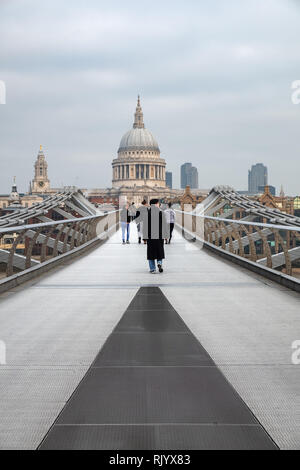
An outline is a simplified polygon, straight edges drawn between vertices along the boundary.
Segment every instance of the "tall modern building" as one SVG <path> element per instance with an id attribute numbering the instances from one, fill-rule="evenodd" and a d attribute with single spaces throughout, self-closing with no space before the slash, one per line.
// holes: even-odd
<path id="1" fill-rule="evenodd" d="M 198 172 L 197 168 L 192 166 L 192 163 L 186 163 L 181 166 L 181 188 L 185 190 L 186 186 L 190 186 L 192 190 L 193 189 L 198 189 Z"/>
<path id="2" fill-rule="evenodd" d="M 191 189 L 198 189 L 199 186 L 198 181 L 198 171 L 196 167 L 192 167 L 191 172 L 190 181 L 191 179 L 190 185 Z"/>
<path id="3" fill-rule="evenodd" d="M 172 189 L 172 172 L 168 171 L 166 171 L 166 184 L 168 188 Z"/>
<path id="4" fill-rule="evenodd" d="M 268 183 L 268 173 L 266 165 L 265 167 L 262 163 L 258 163 L 254 165 L 252 165 L 251 170 L 248 171 L 248 192 L 251 194 L 257 194 L 259 191 L 259 187 L 263 187 L 267 185 Z"/>

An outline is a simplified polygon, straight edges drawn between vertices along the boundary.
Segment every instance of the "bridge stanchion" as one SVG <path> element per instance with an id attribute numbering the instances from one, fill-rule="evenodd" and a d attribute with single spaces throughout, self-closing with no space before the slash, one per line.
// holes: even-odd
<path id="1" fill-rule="evenodd" d="M 13 262 L 15 253 L 17 246 L 25 237 L 26 230 L 22 230 L 19 234 L 15 239 L 10 250 L 10 251 L 7 264 L 6 276 L 8 277 L 13 275 Z"/>
<path id="2" fill-rule="evenodd" d="M 42 263 L 46 261 L 48 244 L 52 234 L 57 229 L 57 225 L 52 225 L 54 226 L 50 227 L 48 231 L 44 241 L 42 245 L 40 257 L 40 262 Z"/>
<path id="3" fill-rule="evenodd" d="M 25 265 L 25 269 L 27 269 L 31 267 L 31 260 L 33 247 L 36 243 L 38 238 L 42 231 L 42 227 L 38 229 L 33 237 L 29 242 L 26 252 L 26 258 Z"/>
<path id="4" fill-rule="evenodd" d="M 76 222 L 75 224 L 74 222 L 72 235 L 71 237 L 70 250 L 73 250 L 75 246 L 76 240 L 76 238 L 78 235 L 79 230 L 80 226 L 80 222 Z"/>
<path id="5" fill-rule="evenodd" d="M 61 223 L 61 226 L 58 225 L 58 233 L 56 235 L 53 251 L 53 253 L 52 257 L 54 258 L 58 256 L 58 244 L 60 240 L 60 238 L 64 228 L 64 227 Z"/>
<path id="6" fill-rule="evenodd" d="M 72 230 L 73 224 L 71 224 L 69 228 L 65 231 L 65 235 L 63 245 L 63 253 L 66 253 L 67 251 L 68 243 L 70 235 Z"/>

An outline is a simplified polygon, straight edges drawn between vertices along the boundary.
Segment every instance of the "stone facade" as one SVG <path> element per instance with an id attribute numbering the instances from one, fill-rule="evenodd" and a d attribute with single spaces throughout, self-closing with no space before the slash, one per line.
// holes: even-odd
<path id="1" fill-rule="evenodd" d="M 280 196 L 273 196 L 270 191 L 269 186 L 265 185 L 264 193 L 260 196 L 254 198 L 256 199 L 262 204 L 268 207 L 281 210 L 283 212 L 292 215 L 294 215 L 294 198 L 285 196 L 283 192 L 284 191 L 281 191 Z"/>
<path id="2" fill-rule="evenodd" d="M 135 186 L 131 188 L 126 186 L 118 188 L 98 189 L 99 188 L 91 189 L 82 189 L 83 195 L 93 203 L 98 205 L 109 204 L 119 207 L 126 202 L 130 203 L 133 202 L 137 205 L 140 205 L 143 200 L 149 201 L 153 198 L 157 198 L 166 202 L 179 203 L 179 205 L 187 193 L 192 198 L 194 202 L 199 203 L 205 198 L 209 191 L 210 190 L 199 190 L 191 192 L 189 188 L 185 190 L 164 188 L 154 188 L 147 186 Z"/>
<path id="3" fill-rule="evenodd" d="M 16 183 L 14 178 L 12 189 L 10 194 L 4 195 L 0 195 L 0 216 L 4 215 L 12 211 L 30 207 L 34 205 L 43 201 L 43 198 L 39 195 L 23 194 L 18 192 Z"/>

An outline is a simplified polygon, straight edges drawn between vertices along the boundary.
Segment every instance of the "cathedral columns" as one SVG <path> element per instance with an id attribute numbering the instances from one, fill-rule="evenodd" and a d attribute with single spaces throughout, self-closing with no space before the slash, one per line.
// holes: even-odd
<path id="1" fill-rule="evenodd" d="M 113 169 L 113 178 L 115 181 L 130 180 L 137 180 L 141 181 L 146 180 L 154 180 L 158 182 L 162 182 L 165 181 L 165 167 L 159 163 L 139 163 L 123 162 L 125 163 L 116 164 Z"/>
<path id="2" fill-rule="evenodd" d="M 134 175 L 135 169 L 135 165 L 130 165 L 130 179 L 135 179 L 135 173 Z"/>
<path id="3" fill-rule="evenodd" d="M 155 177 L 154 169 L 154 165 L 151 165 L 150 170 L 150 179 L 154 179 Z"/>

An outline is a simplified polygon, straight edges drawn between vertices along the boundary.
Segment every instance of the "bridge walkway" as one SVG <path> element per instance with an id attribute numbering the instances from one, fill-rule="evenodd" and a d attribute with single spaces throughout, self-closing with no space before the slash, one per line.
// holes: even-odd
<path id="1" fill-rule="evenodd" d="M 185 240 L 176 232 L 173 244 L 166 247 L 165 273 L 149 275 L 145 258 L 145 246 L 137 244 L 135 232 L 132 244 L 121 246 L 119 232 L 105 244 L 82 258 L 20 288 L 0 296 L 0 338 L 7 346 L 7 364 L 0 366 L 0 448 L 37 448 L 43 440 L 42 448 L 59 447 L 58 442 L 84 448 L 98 445 L 122 448 L 173 448 L 200 448 L 267 448 L 275 443 L 281 448 L 300 448 L 300 427 L 299 366 L 291 364 L 292 342 L 300 337 L 299 295 L 217 258 Z M 79 429 L 81 424 L 87 432 L 85 436 Z M 96 408 L 97 414 L 92 413 L 91 403 Z M 156 307 L 161 305 L 168 306 L 160 311 Z M 147 311 L 150 304 L 155 314 Z M 61 431 L 65 441 L 58 437 Z"/>

